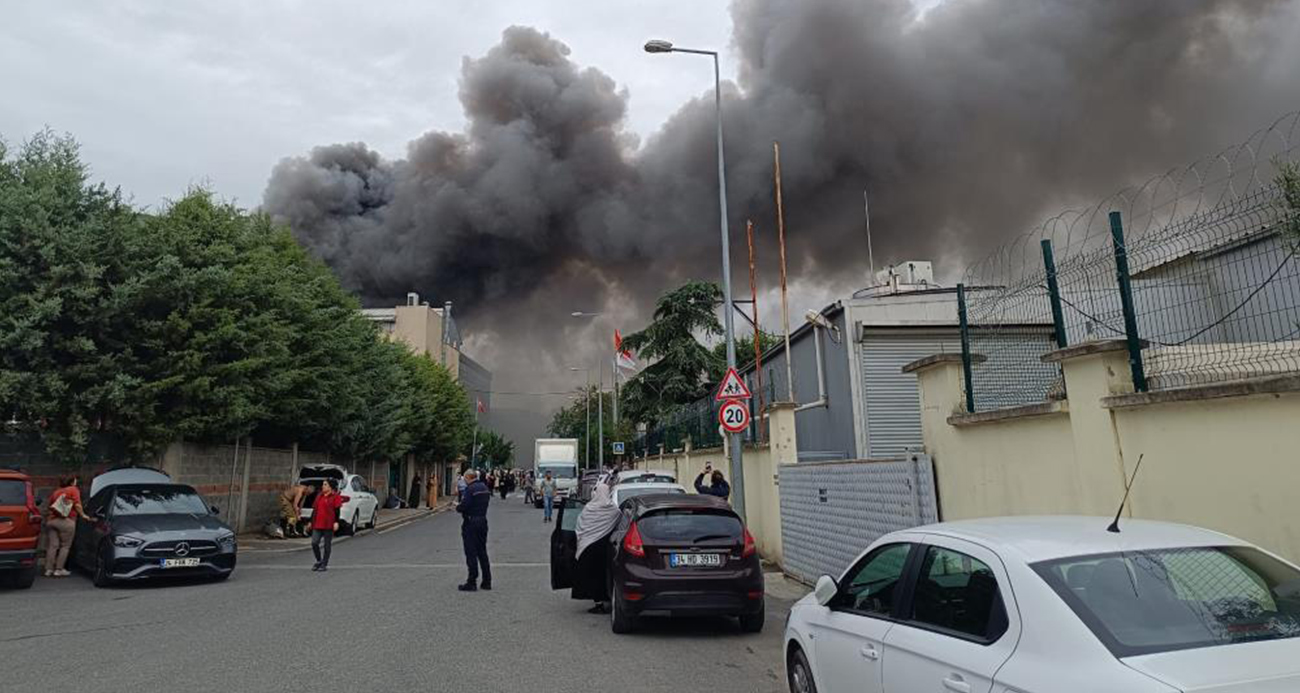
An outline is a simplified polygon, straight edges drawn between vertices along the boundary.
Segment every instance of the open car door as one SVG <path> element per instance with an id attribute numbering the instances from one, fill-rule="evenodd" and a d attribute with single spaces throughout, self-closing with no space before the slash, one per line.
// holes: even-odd
<path id="1" fill-rule="evenodd" d="M 564 589 L 572 587 L 576 561 L 576 551 L 577 545 L 576 526 L 577 520 L 585 503 L 574 498 L 560 499 L 556 504 L 556 515 L 551 540 L 550 563 L 552 589 Z"/>

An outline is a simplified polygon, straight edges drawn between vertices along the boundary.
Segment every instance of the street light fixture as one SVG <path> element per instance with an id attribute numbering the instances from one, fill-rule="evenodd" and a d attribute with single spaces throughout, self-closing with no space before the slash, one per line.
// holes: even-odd
<path id="1" fill-rule="evenodd" d="M 721 98 L 719 56 L 716 51 L 680 48 L 665 40 L 655 39 L 647 42 L 643 48 L 651 54 L 671 53 L 689 53 L 709 56 L 713 58 L 715 82 L 715 104 L 721 244 L 722 262 L 722 278 L 724 298 L 724 324 L 727 364 L 733 370 L 736 366 L 736 357 L 730 263 L 729 238 Z M 745 519 L 744 471 L 742 462 L 741 435 L 736 433 L 729 436 L 729 452 L 732 489 L 731 501 L 738 515 Z"/>
<path id="2" fill-rule="evenodd" d="M 590 383 L 590 367 L 579 367 L 571 366 L 568 371 L 583 371 L 586 373 L 585 384 L 585 394 L 586 424 L 584 436 L 584 448 L 585 452 L 584 469 L 590 469 L 590 396 L 591 392 Z"/>
<path id="3" fill-rule="evenodd" d="M 597 361 L 598 381 L 598 464 L 601 469 L 604 467 L 603 462 L 604 442 L 603 435 L 603 361 L 599 356 Z M 571 316 L 575 318 L 594 318 L 599 317 L 602 313 L 596 313 L 580 311 L 572 311 Z M 589 465 L 589 454 L 587 462 Z"/>

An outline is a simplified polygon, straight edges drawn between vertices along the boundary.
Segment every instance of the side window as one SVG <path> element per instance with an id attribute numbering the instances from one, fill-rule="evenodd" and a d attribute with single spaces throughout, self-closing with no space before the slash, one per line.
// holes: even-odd
<path id="1" fill-rule="evenodd" d="M 839 608 L 871 615 L 887 616 L 892 613 L 912 544 L 893 544 L 877 548 L 846 574 L 834 606 Z"/>
<path id="2" fill-rule="evenodd" d="M 363 491 L 362 483 L 359 477 L 353 477 L 351 481 L 351 487 L 352 491 L 359 492 Z"/>
<path id="3" fill-rule="evenodd" d="M 579 517 L 585 504 L 574 499 L 567 499 L 564 504 L 560 520 L 560 529 L 563 531 L 576 531 L 576 525 Z"/>
<path id="4" fill-rule="evenodd" d="M 996 641 L 1008 628 L 1007 617 L 994 573 L 984 562 L 960 552 L 938 547 L 929 547 L 923 557 L 919 578 L 913 599 L 911 621 L 969 636 L 988 642 Z"/>
<path id="5" fill-rule="evenodd" d="M 111 489 L 106 489 L 91 499 L 83 506 L 89 516 L 102 517 L 111 494 Z"/>

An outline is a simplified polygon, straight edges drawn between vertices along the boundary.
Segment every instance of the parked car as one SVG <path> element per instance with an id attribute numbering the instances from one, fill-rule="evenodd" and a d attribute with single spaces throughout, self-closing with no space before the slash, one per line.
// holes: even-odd
<path id="1" fill-rule="evenodd" d="M 376 527 L 379 502 L 372 489 L 367 486 L 363 477 L 350 473 L 342 466 L 329 464 L 306 467 L 300 470 L 299 482 L 312 487 L 313 491 L 305 498 L 300 518 L 304 523 L 308 523 L 313 513 L 312 504 L 321 485 L 328 479 L 333 479 L 338 482 L 339 493 L 350 498 L 339 511 L 339 533 L 344 535 L 353 534 L 359 529 Z"/>
<path id="2" fill-rule="evenodd" d="M 639 496 L 659 494 L 684 494 L 688 491 L 680 484 L 664 482 L 645 482 L 641 483 L 620 483 L 612 488 L 612 499 L 617 506 L 630 499 Z"/>
<path id="3" fill-rule="evenodd" d="M 1107 532 L 1109 518 L 1019 517 L 942 523 L 889 534 L 874 542 L 838 579 L 822 576 L 813 593 L 793 606 L 784 636 L 789 689 L 801 693 L 952 691 L 1015 691 L 1019 693 L 1056 693 L 1218 691 L 1261 693 L 1300 690 L 1300 568 L 1231 536 L 1189 526 L 1137 520 L 1120 521 L 1120 533 Z"/>
<path id="4" fill-rule="evenodd" d="M 678 481 L 674 472 L 663 470 L 627 470 L 616 473 L 615 484 L 634 483 L 675 483 Z"/>
<path id="5" fill-rule="evenodd" d="M 595 486 L 605 473 L 600 470 L 584 470 L 580 477 L 579 482 L 575 490 L 570 496 L 585 503 L 590 501 Z"/>
<path id="6" fill-rule="evenodd" d="M 641 615 L 696 616 L 719 615 L 737 617 L 744 632 L 760 632 L 765 620 L 764 581 L 753 537 L 729 505 L 716 497 L 682 493 L 634 496 L 621 506 L 623 516 L 611 536 L 610 563 L 605 567 L 611 600 L 611 628 L 616 634 L 633 631 Z M 551 541 L 552 588 L 561 589 L 586 582 L 578 578 L 576 521 L 582 502 L 561 503 Z M 574 589 L 573 598 L 588 599 L 596 597 Z"/>
<path id="7" fill-rule="evenodd" d="M 30 478 L 20 471 L 9 469 L 0 469 L 0 585 L 22 589 L 31 587 L 37 575 L 36 550 L 41 531 L 42 519 Z"/>
<path id="8" fill-rule="evenodd" d="M 224 581 L 236 567 L 237 545 L 235 533 L 217 517 L 218 508 L 209 505 L 195 489 L 187 485 L 173 483 L 167 474 L 153 469 L 133 467 L 104 472 L 91 481 L 90 500 L 83 505 L 95 522 L 79 516 L 70 562 L 91 572 L 94 585 L 102 587 L 117 581 L 143 579 L 161 576 L 202 576 Z"/>

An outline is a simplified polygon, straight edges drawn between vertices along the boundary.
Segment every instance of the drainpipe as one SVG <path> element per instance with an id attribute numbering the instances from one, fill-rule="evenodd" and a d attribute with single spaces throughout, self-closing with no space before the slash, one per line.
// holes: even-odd
<path id="1" fill-rule="evenodd" d="M 818 389 L 818 399 L 812 402 L 801 405 L 795 408 L 795 413 L 814 408 L 828 406 L 828 399 L 826 391 L 826 385 L 822 344 L 820 337 L 820 327 L 813 324 L 813 329 L 815 344 L 815 349 Z"/>

